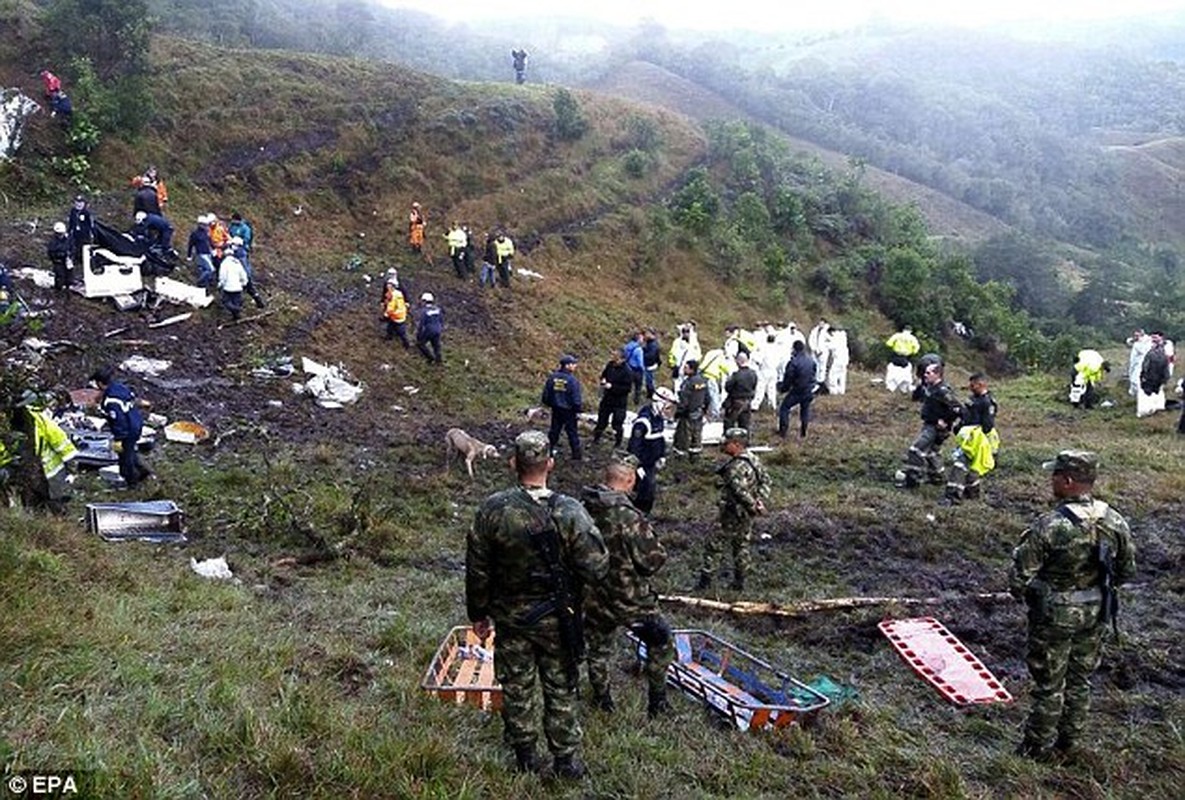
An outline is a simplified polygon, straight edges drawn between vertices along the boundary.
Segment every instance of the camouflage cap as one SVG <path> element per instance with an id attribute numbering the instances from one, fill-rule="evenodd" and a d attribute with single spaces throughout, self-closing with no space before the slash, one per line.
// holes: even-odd
<path id="1" fill-rule="evenodd" d="M 1098 457 L 1094 452 L 1079 450 L 1066 450 L 1060 452 L 1054 460 L 1042 463 L 1043 469 L 1058 473 L 1066 473 L 1076 480 L 1093 481 L 1097 477 Z"/>
<path id="2" fill-rule="evenodd" d="M 516 464 L 521 467 L 529 467 L 544 463 L 550 456 L 550 445 L 546 434 L 541 431 L 530 430 L 519 434 L 515 440 L 515 449 L 514 453 Z"/>
<path id="3" fill-rule="evenodd" d="M 738 441 L 743 444 L 747 445 L 749 441 L 749 431 L 741 427 L 734 427 L 728 429 L 724 432 L 723 441 L 725 443 L 734 441 Z"/>
<path id="4" fill-rule="evenodd" d="M 617 464 L 634 469 L 640 466 L 640 460 L 635 456 L 623 451 L 615 451 L 611 457 L 610 464 Z"/>

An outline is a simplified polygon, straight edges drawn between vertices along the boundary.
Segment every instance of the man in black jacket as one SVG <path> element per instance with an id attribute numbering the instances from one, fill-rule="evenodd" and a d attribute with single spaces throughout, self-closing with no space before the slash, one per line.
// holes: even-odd
<path id="1" fill-rule="evenodd" d="M 796 406 L 800 406 L 800 438 L 806 438 L 810 415 L 810 406 L 813 400 L 817 384 L 816 372 L 817 366 L 815 359 L 807 352 L 804 342 L 797 338 L 792 345 L 792 357 L 787 363 L 783 377 L 778 389 L 787 393 L 779 406 L 777 434 L 782 438 L 786 438 L 792 409 Z"/>
<path id="2" fill-rule="evenodd" d="M 959 427 L 963 413 L 963 408 L 953 390 L 944 380 L 944 367 L 940 364 L 934 363 L 926 367 L 921 383 L 914 390 L 911 398 L 922 403 L 920 412 L 923 424 L 919 434 L 906 453 L 904 467 L 895 474 L 895 483 L 900 488 L 916 488 L 924 479 L 936 485 L 945 484 L 945 479 L 942 470 L 941 445 L 951 433 Z"/>
<path id="3" fill-rule="evenodd" d="M 577 426 L 577 417 L 583 409 L 582 387 L 575 373 L 579 360 L 573 355 L 566 354 L 559 359 L 559 367 L 547 377 L 540 402 L 551 410 L 551 423 L 548 437 L 551 454 L 555 454 L 561 430 L 566 433 L 571 450 L 573 460 L 583 459 L 582 447 Z"/>
<path id="4" fill-rule="evenodd" d="M 623 428 L 633 376 L 632 371 L 625 362 L 624 349 L 614 351 L 611 359 L 604 368 L 600 377 L 600 385 L 602 389 L 602 396 L 598 410 L 598 418 L 593 435 L 593 443 L 597 444 L 606 428 L 611 425 L 615 436 L 615 447 L 620 447 L 623 439 Z"/>

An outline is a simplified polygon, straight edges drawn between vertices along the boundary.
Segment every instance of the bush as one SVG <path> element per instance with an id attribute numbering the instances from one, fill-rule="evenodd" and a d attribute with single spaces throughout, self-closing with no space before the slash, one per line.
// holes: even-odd
<path id="1" fill-rule="evenodd" d="M 580 139 L 586 132 L 589 126 L 588 120 L 583 116 L 578 103 L 574 96 L 566 89 L 561 88 L 557 92 L 553 104 L 556 117 L 556 131 L 559 138 L 570 141 Z"/>
<path id="2" fill-rule="evenodd" d="M 626 174 L 632 178 L 639 179 L 643 177 L 649 169 L 651 165 L 651 160 L 648 154 L 638 149 L 633 149 L 626 154 L 623 159 L 623 167 Z"/>

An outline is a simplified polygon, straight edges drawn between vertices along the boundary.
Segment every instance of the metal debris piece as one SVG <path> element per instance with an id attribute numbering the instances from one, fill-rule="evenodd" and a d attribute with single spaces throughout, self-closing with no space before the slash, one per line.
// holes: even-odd
<path id="1" fill-rule="evenodd" d="M 185 515 L 174 501 L 158 500 L 156 501 L 92 504 L 87 505 L 87 527 L 89 532 L 96 533 L 108 541 L 126 541 L 133 540 L 164 543 L 185 542 Z"/>

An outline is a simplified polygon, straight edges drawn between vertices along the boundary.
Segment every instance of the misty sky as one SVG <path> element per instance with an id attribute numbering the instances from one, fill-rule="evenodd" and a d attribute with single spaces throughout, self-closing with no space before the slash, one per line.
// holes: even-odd
<path id="1" fill-rule="evenodd" d="M 952 0 L 826 0 L 816 3 L 774 3 L 769 0 L 744 0 L 727 3 L 689 2 L 685 0 L 378 0 L 387 6 L 415 8 L 452 22 L 472 22 L 493 17 L 570 14 L 632 24 L 648 16 L 670 28 L 722 29 L 741 28 L 760 30 L 831 29 L 848 27 L 875 18 L 910 24 L 923 23 L 981 26 L 999 22 L 1094 20 L 1169 10 L 1185 10 L 1185 0 Z"/>

